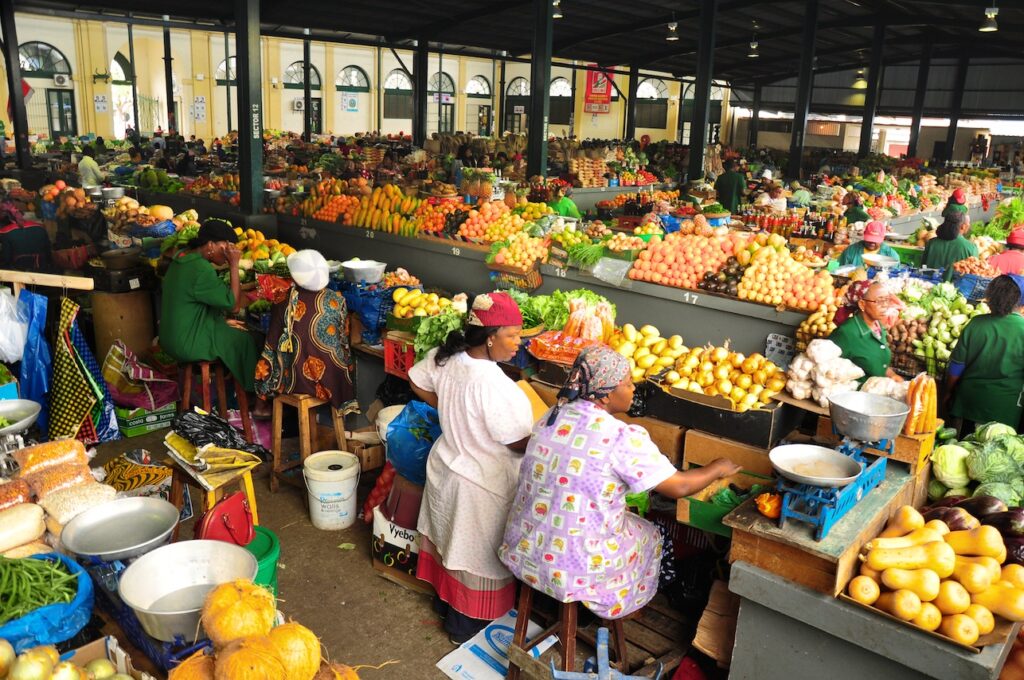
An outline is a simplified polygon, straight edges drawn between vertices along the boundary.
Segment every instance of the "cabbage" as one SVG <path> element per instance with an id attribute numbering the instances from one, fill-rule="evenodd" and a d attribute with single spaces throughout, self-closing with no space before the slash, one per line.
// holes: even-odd
<path id="1" fill-rule="evenodd" d="M 931 456 L 933 476 L 946 486 L 952 488 L 964 488 L 970 483 L 966 461 L 971 454 L 961 446 L 954 444 L 947 444 L 934 449 Z"/>
<path id="2" fill-rule="evenodd" d="M 943 497 L 946 498 L 954 498 L 971 497 L 971 490 L 967 487 L 961 487 L 959 488 L 951 488 L 947 490 Z"/>
<path id="3" fill-rule="evenodd" d="M 1019 477 L 1021 473 L 1019 465 L 1003 443 L 998 441 L 985 443 L 981 449 L 970 454 L 966 461 L 969 478 L 982 483 L 995 482 L 1008 482 Z"/>
<path id="4" fill-rule="evenodd" d="M 975 434 L 976 440 L 985 443 L 989 442 L 1002 437 L 1012 437 L 1017 435 L 1016 431 L 1008 425 L 998 422 L 991 422 L 978 427 Z"/>
<path id="5" fill-rule="evenodd" d="M 936 479 L 931 479 L 928 485 L 928 499 L 933 502 L 942 498 L 948 490 L 946 486 Z"/>
<path id="6" fill-rule="evenodd" d="M 993 483 L 982 484 L 977 487 L 974 492 L 974 496 L 980 496 L 984 495 L 991 496 L 1003 501 L 1007 506 L 1012 507 L 1019 505 L 1020 499 L 1018 491 L 1011 484 L 1002 482 L 991 482 Z"/>

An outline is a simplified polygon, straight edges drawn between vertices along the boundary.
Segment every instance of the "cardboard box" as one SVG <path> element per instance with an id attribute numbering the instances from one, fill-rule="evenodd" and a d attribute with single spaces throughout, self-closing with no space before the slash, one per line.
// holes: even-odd
<path id="1" fill-rule="evenodd" d="M 371 544 L 371 554 L 375 568 L 388 578 L 398 584 L 425 592 L 430 592 L 430 587 L 427 583 L 416 578 L 416 570 L 419 552 L 418 539 L 419 534 L 416 530 L 401 527 L 385 517 L 379 505 L 373 509 L 373 538 Z"/>
<path id="2" fill-rule="evenodd" d="M 726 667 L 730 665 L 735 639 L 736 628 L 740 602 L 740 598 L 729 591 L 727 582 L 717 579 L 713 584 L 707 605 L 698 624 L 693 646 L 700 651 L 716 661 L 720 667 Z"/>
<path id="3" fill-rule="evenodd" d="M 356 455 L 361 460 L 361 470 L 363 472 L 383 467 L 386 458 L 385 451 L 385 446 L 381 443 L 374 445 L 352 440 L 349 443 L 350 452 Z M 377 434 L 376 428 L 373 425 L 355 430 L 357 432 L 370 433 Z"/>
<path id="4" fill-rule="evenodd" d="M 113 663 L 118 673 L 126 674 L 137 680 L 156 680 L 150 674 L 135 669 L 129 656 L 122 648 L 116 638 L 111 635 L 94 641 L 76 649 L 68 660 L 77 665 L 83 667 L 90 662 L 101 658 L 105 658 Z"/>
<path id="5" fill-rule="evenodd" d="M 757 484 L 769 485 L 773 483 L 770 477 L 742 472 L 718 480 L 691 496 L 680 498 L 677 502 L 677 521 L 707 531 L 726 537 L 732 536 L 732 529 L 722 523 L 723 518 L 732 511 L 732 508 L 724 508 L 711 502 L 711 497 L 720 490 L 732 484 L 740 488 L 749 489 Z"/>
<path id="6" fill-rule="evenodd" d="M 168 427 L 173 420 L 177 412 L 177 405 L 175 401 L 167 405 L 152 411 L 141 408 L 134 409 L 122 407 L 115 407 L 115 413 L 121 434 L 126 437 L 132 437 Z"/>
<path id="7" fill-rule="evenodd" d="M 490 623 L 480 632 L 439 661 L 436 666 L 445 676 L 454 680 L 500 680 L 506 677 L 508 671 L 510 648 L 518 614 L 514 608 L 501 617 Z M 550 635 L 527 654 L 530 659 L 537 661 L 543 653 L 557 642 L 557 637 Z M 527 628 L 527 641 L 531 641 L 543 632 L 542 628 L 531 620 Z"/>
<path id="8" fill-rule="evenodd" d="M 770 450 L 715 436 L 699 430 L 691 429 L 686 432 L 683 454 L 683 470 L 696 466 L 704 466 L 719 458 L 725 458 L 739 465 L 744 471 L 760 475 L 771 476 L 774 472 L 768 457 Z"/>

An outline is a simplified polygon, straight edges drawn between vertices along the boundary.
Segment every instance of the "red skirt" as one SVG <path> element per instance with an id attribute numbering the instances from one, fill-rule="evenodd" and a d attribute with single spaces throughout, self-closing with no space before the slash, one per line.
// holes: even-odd
<path id="1" fill-rule="evenodd" d="M 427 537 L 421 534 L 420 539 L 420 550 L 417 568 L 417 577 L 431 584 L 439 598 L 460 613 L 471 618 L 491 621 L 502 616 L 515 607 L 516 583 L 514 578 L 496 580 L 477 576 L 465 571 L 452 571 L 445 568 L 441 557 L 435 547 Z"/>

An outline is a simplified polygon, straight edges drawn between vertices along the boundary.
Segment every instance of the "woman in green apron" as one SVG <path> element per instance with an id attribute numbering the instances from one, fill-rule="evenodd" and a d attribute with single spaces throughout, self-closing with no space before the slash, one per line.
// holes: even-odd
<path id="1" fill-rule="evenodd" d="M 966 212 L 953 212 L 947 213 L 943 222 L 936 231 L 936 236 L 927 242 L 924 251 L 922 261 L 923 266 L 933 269 L 946 269 L 944 279 L 951 282 L 954 272 L 952 265 L 962 260 L 979 255 L 978 247 L 963 235 L 970 225 Z"/>
<path id="2" fill-rule="evenodd" d="M 848 292 L 847 304 L 855 307 L 856 311 L 833 332 L 829 339 L 842 349 L 842 356 L 851 361 L 863 370 L 865 375 L 860 382 L 864 382 L 868 377 L 888 377 L 898 380 L 902 380 L 891 368 L 891 351 L 888 345 L 886 330 L 882 323 L 890 304 L 891 296 L 882 284 L 876 283 L 866 287 L 862 285 L 851 287 L 851 293 L 861 296 L 857 300 L 853 300 Z"/>
<path id="3" fill-rule="evenodd" d="M 971 433 L 978 424 L 996 421 L 1018 428 L 1022 415 L 1021 394 L 1024 387 L 1024 318 L 1021 314 L 1024 303 L 1024 277 L 1013 275 L 1003 275 L 994 279 L 987 289 L 987 298 L 991 313 L 975 317 L 964 328 L 950 359 L 947 383 L 947 399 L 951 399 L 950 415 L 963 419 L 962 436 Z"/>

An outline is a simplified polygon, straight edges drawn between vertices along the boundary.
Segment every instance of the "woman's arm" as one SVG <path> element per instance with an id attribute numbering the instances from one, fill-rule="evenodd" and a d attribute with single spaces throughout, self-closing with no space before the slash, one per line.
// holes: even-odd
<path id="1" fill-rule="evenodd" d="M 239 271 L 238 265 L 240 260 L 241 253 L 236 247 L 229 247 L 225 249 L 225 254 L 230 270 L 230 288 L 235 301 L 232 313 L 237 315 L 243 303 L 243 298 L 241 294 Z"/>
<path id="2" fill-rule="evenodd" d="M 653 489 L 659 493 L 667 497 L 676 499 L 690 495 L 704 488 L 715 481 L 739 472 L 741 468 L 730 460 L 719 458 L 706 466 L 685 471 L 678 471 Z"/>
<path id="3" fill-rule="evenodd" d="M 509 449 L 515 452 L 520 453 L 525 453 L 526 449 L 531 437 L 528 436 L 516 442 L 511 443 L 506 445 Z"/>
<path id="4" fill-rule="evenodd" d="M 410 381 L 410 386 L 415 395 L 421 400 L 434 408 L 438 408 L 438 398 L 436 394 L 418 387 L 414 382 Z"/>

